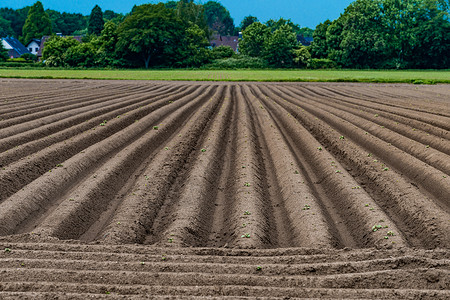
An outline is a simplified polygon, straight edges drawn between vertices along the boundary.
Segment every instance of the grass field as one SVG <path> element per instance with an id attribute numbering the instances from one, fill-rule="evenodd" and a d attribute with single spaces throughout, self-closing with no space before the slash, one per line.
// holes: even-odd
<path id="1" fill-rule="evenodd" d="M 427 84 L 438 83 L 450 83 L 450 70 L 335 70 L 72 70 L 50 69 L 0 69 L 0 78 L 19 78 L 72 79 L 96 79 L 129 80 L 176 80 L 199 81 L 286 81 L 335 82 L 343 81 L 346 82 L 376 82 L 399 83 L 423 83 Z"/>

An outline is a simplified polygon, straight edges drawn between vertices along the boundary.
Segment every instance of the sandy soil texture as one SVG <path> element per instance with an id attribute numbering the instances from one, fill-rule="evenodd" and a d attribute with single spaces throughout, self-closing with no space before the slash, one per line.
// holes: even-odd
<path id="1" fill-rule="evenodd" d="M 61 299 L 112 298 L 225 298 L 320 298 L 449 299 L 450 291 L 450 85 L 421 86 L 397 84 L 308 83 L 210 83 L 0 79 L 0 299 L 29 298 Z"/>

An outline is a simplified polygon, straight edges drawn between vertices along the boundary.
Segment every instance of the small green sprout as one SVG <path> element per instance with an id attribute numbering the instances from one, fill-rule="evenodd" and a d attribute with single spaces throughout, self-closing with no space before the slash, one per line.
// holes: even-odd
<path id="1" fill-rule="evenodd" d="M 11 249 L 10 248 L 6 248 L 5 247 L 4 252 L 9 253 L 11 252 Z"/>
<path id="2" fill-rule="evenodd" d="M 57 164 L 56 167 L 63 167 L 63 165 L 61 164 Z"/>
<path id="3" fill-rule="evenodd" d="M 248 233 L 244 234 L 240 237 L 243 238 L 250 238 L 250 234 Z"/>
<path id="4" fill-rule="evenodd" d="M 169 238 L 168 241 L 169 243 L 173 243 L 173 238 Z"/>
<path id="5" fill-rule="evenodd" d="M 206 150 L 207 149 L 203 148 L 202 147 L 201 152 L 206 152 Z"/>
<path id="6" fill-rule="evenodd" d="M 252 214 L 248 211 L 244 211 L 244 215 L 250 215 Z"/>
<path id="7" fill-rule="evenodd" d="M 309 210 L 311 208 L 310 205 L 306 204 L 302 209 L 303 210 Z"/>
<path id="8" fill-rule="evenodd" d="M 388 231 L 387 234 L 389 236 L 394 236 L 395 235 L 393 231 Z"/>
<path id="9" fill-rule="evenodd" d="M 154 131 L 155 130 L 158 130 L 160 128 L 157 126 L 153 126 Z"/>
<path id="10" fill-rule="evenodd" d="M 316 148 L 320 151 L 323 150 L 322 147 L 320 147 Z"/>
<path id="11" fill-rule="evenodd" d="M 169 150 L 169 147 L 166 147 L 163 149 L 168 150 Z"/>
<path id="12" fill-rule="evenodd" d="M 390 169 L 386 167 L 382 169 L 384 170 L 382 171 L 388 171 Z"/>
<path id="13" fill-rule="evenodd" d="M 380 224 L 372 226 L 372 231 L 375 232 L 382 228 L 382 225 L 378 225 Z"/>
<path id="14" fill-rule="evenodd" d="M 295 169 L 294 174 L 298 174 L 300 173 L 296 170 Z"/>
<path id="15" fill-rule="evenodd" d="M 243 184 L 245 185 L 243 186 L 249 187 L 250 185 L 251 184 L 247 182 Z"/>
<path id="16" fill-rule="evenodd" d="M 430 146 L 428 145 L 426 145 L 426 148 L 430 148 Z"/>
<path id="17" fill-rule="evenodd" d="M 376 114 L 375 113 L 375 117 L 378 117 L 380 115 Z"/>
<path id="18" fill-rule="evenodd" d="M 339 139 L 344 140 L 346 138 L 344 136 L 340 136 Z"/>
<path id="19" fill-rule="evenodd" d="M 262 267 L 261 266 L 257 266 L 256 269 L 256 271 L 261 271 L 262 269 Z"/>
<path id="20" fill-rule="evenodd" d="M 145 265 L 145 262 L 140 262 L 140 265 Z"/>

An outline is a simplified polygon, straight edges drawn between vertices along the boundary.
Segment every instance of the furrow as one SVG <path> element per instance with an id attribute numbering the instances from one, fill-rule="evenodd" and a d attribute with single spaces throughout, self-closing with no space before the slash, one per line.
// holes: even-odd
<path id="1" fill-rule="evenodd" d="M 52 256 L 56 260 L 73 260 L 116 261 L 134 263 L 144 261 L 148 263 L 168 262 L 177 263 L 214 263 L 243 265 L 301 265 L 334 263 L 338 264 L 345 263 L 356 263 L 361 262 L 370 265 L 372 261 L 384 261 L 388 262 L 393 259 L 397 259 L 401 261 L 402 266 L 423 266 L 428 263 L 432 267 L 449 265 L 450 253 L 445 249 L 437 249 L 431 250 L 406 248 L 385 250 L 386 249 L 357 249 L 309 248 L 259 249 L 250 250 L 246 249 L 175 247 L 151 247 L 147 245 L 103 244 L 88 244 L 72 241 L 62 241 L 49 237 L 42 238 L 35 234 L 27 234 L 19 236 L 2 237 L 1 246 L 11 250 L 10 252 L 0 251 L 0 258 L 45 260 Z M 9 242 L 12 238 L 22 237 L 27 243 Z M 50 238 L 52 242 L 41 242 Z M 161 260 L 164 254 L 166 260 Z"/>
<path id="2" fill-rule="evenodd" d="M 428 129 L 433 126 L 441 130 L 441 135 L 444 135 L 448 140 L 449 136 L 445 133 L 450 130 L 449 119 L 447 116 L 441 116 L 427 112 L 417 112 L 410 109 L 398 107 L 393 106 L 389 104 L 390 98 L 386 99 L 382 104 L 376 103 L 372 103 L 367 101 L 344 99 L 340 97 L 332 97 L 341 101 L 351 102 L 356 104 L 361 107 L 366 108 L 375 109 L 379 114 L 384 113 L 395 112 L 396 115 L 403 117 L 409 120 L 410 123 L 415 124 L 423 124 L 417 128 Z M 324 95 L 313 88 L 309 89 L 312 93 L 316 93 L 319 97 L 323 97 Z M 337 92 L 332 92 L 335 94 Z M 418 121 L 418 123 L 414 123 Z"/>
<path id="3" fill-rule="evenodd" d="M 127 181 L 133 181 L 133 175 L 137 169 L 149 159 L 156 151 L 160 151 L 163 145 L 171 136 L 177 132 L 178 126 L 193 115 L 200 105 L 209 99 L 215 88 L 209 87 L 204 93 L 194 101 L 188 102 L 174 113 L 165 116 L 158 122 L 163 122 L 163 128 L 157 130 L 151 130 L 151 126 L 156 121 L 142 120 L 149 132 L 132 142 L 127 144 L 125 148 L 115 154 L 101 166 L 91 173 L 95 173 L 94 178 L 87 177 L 77 185 L 62 195 L 57 203 L 33 222 L 26 222 L 24 226 L 25 231 L 32 230 L 37 233 L 57 237 L 61 239 L 78 239 L 94 224 L 109 206 L 117 206 L 114 202 L 115 196 L 123 186 L 127 186 Z"/>
<path id="4" fill-rule="evenodd" d="M 133 257 L 135 261 L 122 261 L 118 263 L 109 259 L 104 261 L 73 259 L 50 259 L 46 258 L 30 259 L 26 257 L 10 258 L 0 258 L 1 268 L 6 269 L 20 268 L 29 270 L 36 269 L 63 270 L 68 271 L 80 271 L 88 269 L 92 271 L 105 271 L 118 272 L 123 271 L 132 272 L 165 273 L 188 273 L 194 271 L 199 273 L 212 274 L 237 274 L 241 275 L 258 273 L 256 268 L 259 264 L 265 276 L 276 276 L 282 274 L 286 275 L 303 276 L 313 275 L 318 276 L 340 275 L 391 270 L 414 270 L 420 268 L 432 268 L 436 270 L 449 270 L 450 264 L 449 260 L 433 260 L 413 257 L 413 256 L 397 257 L 385 259 L 376 259 L 359 262 L 350 261 L 321 263 L 291 264 L 276 263 L 274 264 L 266 263 L 262 260 L 256 259 L 247 264 L 219 262 L 216 257 L 216 262 L 202 262 L 199 258 L 195 261 L 177 260 L 170 256 L 162 255 L 158 257 Z"/>
<path id="5" fill-rule="evenodd" d="M 157 152 L 146 165 L 133 176 L 137 179 L 134 184 L 121 191 L 118 196 L 121 200 L 119 205 L 107 213 L 108 217 L 96 226 L 97 230 L 89 236 L 81 237 L 85 239 L 98 238 L 111 243 L 121 242 L 130 243 L 149 243 L 158 242 L 159 232 L 153 232 L 154 224 L 159 212 L 165 203 L 166 198 L 177 178 L 181 178 L 185 166 L 188 162 L 190 154 L 196 147 L 198 137 L 207 124 L 209 120 L 216 111 L 223 98 L 223 89 L 221 85 L 216 93 L 210 97 L 202 109 L 198 109 L 194 115 L 167 141 L 164 148 Z"/>
<path id="6" fill-rule="evenodd" d="M 64 163 L 64 167 L 54 169 L 52 173 L 48 173 L 40 177 L 25 189 L 19 191 L 9 198 L 0 204 L 0 234 L 3 235 L 15 230 L 18 225 L 26 219 L 30 220 L 29 215 L 34 212 L 37 213 L 46 207 L 51 200 L 64 195 L 68 188 L 73 185 L 81 178 L 89 175 L 93 168 L 112 155 L 144 135 L 150 130 L 150 135 L 162 138 L 164 139 L 170 133 L 169 129 L 161 128 L 161 131 L 151 130 L 153 126 L 157 125 L 161 120 L 183 106 L 182 111 L 192 109 L 193 105 L 198 104 L 200 100 L 192 102 L 190 101 L 203 92 L 206 97 L 209 93 L 202 88 L 200 88 L 195 92 L 171 104 L 161 108 L 144 117 L 138 122 L 115 134 L 88 148 L 84 151 L 74 156 L 69 160 Z M 211 87 L 206 89 L 211 91 Z"/>
<path id="7" fill-rule="evenodd" d="M 277 226 L 282 232 L 276 234 L 280 236 L 287 233 L 292 235 L 286 245 L 278 243 L 280 247 L 292 246 L 313 247 L 335 247 L 341 244 L 337 233 L 329 224 L 330 220 L 323 212 L 317 199 L 317 193 L 307 184 L 311 181 L 302 165 L 303 157 L 299 158 L 296 152 L 294 143 L 283 132 L 272 112 L 265 107 L 260 98 L 261 94 L 254 91 L 255 87 L 250 90 L 248 86 L 244 86 L 245 95 L 252 95 L 253 114 L 258 116 L 258 124 L 264 127 L 259 130 L 264 133 L 260 135 L 264 140 L 262 150 L 267 149 L 264 154 L 267 170 L 271 170 L 267 175 L 272 177 L 270 188 L 271 192 L 270 198 L 273 204 L 274 211 L 279 211 L 274 215 L 275 219 L 285 223 Z"/>
<path id="8" fill-rule="evenodd" d="M 0 202 L 5 199 L 24 186 L 50 170 L 63 161 L 81 152 L 88 147 L 105 139 L 117 133 L 135 123 L 142 118 L 154 111 L 165 106 L 180 106 L 176 103 L 184 98 L 193 99 L 202 93 L 203 88 L 191 87 L 181 93 L 172 95 L 168 97 L 162 96 L 147 101 L 145 106 L 140 104 L 119 110 L 111 112 L 109 116 L 114 117 L 106 126 L 99 126 L 97 121 L 94 127 L 84 131 L 70 132 L 71 137 L 65 135 L 66 131 L 57 134 L 49 140 L 45 139 L 34 142 L 28 147 L 23 147 L 13 151 L 0 154 L 1 162 L 3 169 L 0 175 L 0 185 L 1 189 L 0 198 Z M 29 156 L 6 166 L 4 165 L 9 158 L 14 158 L 14 156 L 8 156 L 9 152 L 16 153 L 23 153 L 21 149 Z M 117 118 L 119 112 L 123 113 Z M 43 149 L 35 153 L 33 151 Z M 86 129 L 83 125 L 82 129 Z M 41 149 L 46 146 L 47 148 Z"/>
<path id="9" fill-rule="evenodd" d="M 433 290 L 445 289 L 450 283 L 450 270 L 430 270 L 426 268 L 419 268 L 408 270 L 388 270 L 337 275 L 296 275 L 260 276 L 264 273 L 245 274 L 209 274 L 194 272 L 181 273 L 175 272 L 99 271 L 85 270 L 81 271 L 75 270 L 68 272 L 64 270 L 50 269 L 2 268 L 0 272 L 4 275 L 4 282 L 34 282 L 36 278 L 45 278 L 47 282 L 60 283 L 78 283 L 122 285 L 172 286 L 175 281 L 187 286 L 198 286 L 221 285 L 225 282 L 229 285 L 252 287 L 267 287 L 290 288 L 302 287 L 315 288 L 348 288 L 365 289 L 369 287 L 373 289 L 414 289 L 420 286 L 424 289 Z M 439 280 L 430 280 L 430 276 L 439 278 Z"/>
<path id="10" fill-rule="evenodd" d="M 11 162 L 7 157 L 19 158 L 31 153 L 30 151 L 37 151 L 46 145 L 47 146 L 82 132 L 98 125 L 105 120 L 109 121 L 114 118 L 120 118 L 121 114 L 125 113 L 152 103 L 165 98 L 178 94 L 180 89 L 171 93 L 155 94 L 144 95 L 137 97 L 134 95 L 123 97 L 111 102 L 107 105 L 103 104 L 98 105 L 98 107 L 55 122 L 47 125 L 37 127 L 37 128 L 1 139 L 0 151 L 5 151 L 0 154 L 0 161 L 4 166 Z M 41 148 L 37 148 L 25 143 L 35 142 L 36 139 L 41 144 Z M 68 135 L 67 132 L 74 132 Z"/>
<path id="11" fill-rule="evenodd" d="M 24 116 L 7 120 L 0 123 L 2 130 L 0 134 L 0 139 L 4 138 L 34 129 L 39 126 L 45 126 L 82 113 L 91 111 L 93 109 L 107 105 L 118 103 L 117 96 L 110 94 L 107 100 L 103 99 L 96 99 L 66 106 L 64 106 L 31 114 L 28 114 Z M 156 94 L 164 95 L 164 91 Z"/>
<path id="12" fill-rule="evenodd" d="M 346 99 L 347 97 L 355 99 L 359 102 L 363 100 L 372 104 L 381 104 L 384 106 L 394 110 L 398 108 L 421 113 L 423 112 L 427 114 L 431 113 L 439 116 L 450 117 L 448 111 L 442 110 L 442 103 L 436 106 L 428 100 L 430 97 L 436 99 L 437 95 L 432 96 L 425 92 L 421 93 L 417 88 L 413 93 L 407 94 L 404 93 L 408 90 L 409 85 L 405 85 L 400 93 L 398 88 L 395 92 L 388 92 L 387 86 L 381 86 L 380 89 L 372 89 L 364 93 L 360 93 L 355 97 L 349 97 L 349 94 L 355 94 L 344 89 L 343 91 L 342 86 L 333 90 L 328 87 L 321 86 L 321 90 L 326 90 L 331 95 L 335 97 L 338 95 L 340 100 L 345 101 L 353 101 L 350 99 Z M 446 99 L 442 96 L 442 100 Z"/>
<path id="13" fill-rule="evenodd" d="M 14 299 L 18 297 L 22 299 L 50 298 L 67 299 L 85 299 L 89 298 L 104 299 L 142 299 L 142 295 L 151 295 L 152 299 L 184 299 L 188 297 L 192 299 L 209 299 L 213 298 L 228 299 L 270 299 L 284 299 L 288 298 L 301 299 L 360 299 L 363 294 L 365 299 L 448 299 L 450 293 L 446 290 L 420 289 L 407 289 L 365 288 L 357 289 L 341 288 L 315 288 L 303 287 L 289 288 L 254 286 L 228 285 L 209 285 L 193 287 L 180 285 L 171 287 L 165 286 L 121 285 L 60 283 L 58 285 L 41 281 L 37 282 L 22 282 L 0 284 L 2 299 Z"/>
<path id="14" fill-rule="evenodd" d="M 291 117 L 290 105 L 281 100 L 265 88 L 257 86 L 261 92 L 257 94 L 270 112 L 277 117 L 277 123 L 282 124 L 285 131 L 292 139 L 304 158 L 304 162 L 316 177 L 309 176 L 309 184 L 320 189 L 320 206 L 322 210 L 327 210 L 331 220 L 328 226 L 336 226 L 344 246 L 383 247 L 403 246 L 407 244 L 403 235 L 399 232 L 394 223 L 378 206 L 370 196 L 358 184 L 342 165 L 313 137 L 302 125 L 295 121 L 295 115 Z M 388 231 L 398 232 L 397 235 L 386 238 Z M 383 229 L 373 231 L 374 226 L 382 223 Z M 346 235 L 351 235 L 345 240 Z"/>
<path id="15" fill-rule="evenodd" d="M 335 115 L 329 114 L 315 105 L 310 105 L 302 101 L 302 105 L 317 116 L 319 116 L 342 134 L 349 137 L 364 148 L 370 153 L 375 155 L 407 177 L 418 186 L 420 186 L 430 194 L 434 196 L 435 201 L 445 210 L 449 213 L 450 209 L 449 203 L 444 199 L 450 199 L 450 178 L 447 177 L 448 174 L 436 169 L 429 165 L 422 162 L 416 158 L 396 147 L 389 145 L 379 138 L 373 135 L 369 136 L 364 130 L 357 126 L 347 122 L 342 122 L 341 118 Z M 443 168 L 447 169 L 447 163 L 443 163 Z M 386 151 L 386 146 L 390 146 L 390 151 Z M 294 100 L 293 104 L 299 104 L 299 101 Z M 383 164 L 380 169 L 384 168 Z M 356 115 L 353 119 L 357 119 Z"/>
<path id="16" fill-rule="evenodd" d="M 237 117 L 235 118 L 236 130 L 234 137 L 233 135 L 235 149 L 232 149 L 232 173 L 231 188 L 233 192 L 228 222 L 229 238 L 227 246 L 243 248 L 262 248 L 273 247 L 275 240 L 271 240 L 270 213 L 267 209 L 269 204 L 269 200 L 265 197 L 267 192 L 264 180 L 264 166 L 261 156 L 258 156 L 260 147 L 254 122 L 250 109 L 250 105 L 247 99 L 243 97 L 241 85 L 236 85 L 233 91 L 232 97 L 236 104 L 236 109 Z"/>
<path id="17" fill-rule="evenodd" d="M 385 212 L 391 217 L 404 233 L 408 235 L 408 240 L 417 246 L 426 247 L 436 247 L 449 244 L 445 234 L 448 230 L 446 220 L 449 215 L 416 189 L 400 175 L 395 172 L 388 172 L 384 171 L 375 155 L 368 155 L 368 151 L 361 148 L 349 140 L 340 138 L 341 134 L 318 119 L 329 122 L 329 116 L 313 107 L 301 102 L 297 99 L 284 94 L 282 103 L 295 118 L 311 131 L 314 136 L 331 152 L 335 155 L 337 160 L 344 164 L 358 182 L 358 186 L 362 186 Z M 340 122 L 331 122 L 332 127 Z M 288 103 L 286 99 L 300 106 Z M 369 153 L 374 153 L 373 149 L 369 149 Z M 360 136 L 365 136 L 363 131 Z"/>
<path id="18" fill-rule="evenodd" d="M 226 210 L 228 207 L 217 207 L 216 200 L 219 189 L 217 183 L 221 175 L 221 170 L 224 163 L 224 154 L 226 150 L 226 142 L 228 135 L 227 127 L 230 120 L 233 104 L 229 87 L 227 85 L 223 98 L 222 106 L 216 116 L 204 128 L 203 135 L 198 141 L 195 151 L 189 161 L 190 166 L 180 187 L 174 191 L 173 198 L 164 205 L 165 214 L 161 214 L 157 219 L 162 219 L 157 228 L 153 226 L 153 232 L 158 236 L 157 240 L 164 243 L 171 239 L 172 243 L 187 246 L 206 246 L 209 242 L 215 210 Z"/>
<path id="19" fill-rule="evenodd" d="M 93 91 L 89 94 L 85 95 L 70 94 L 64 96 L 64 99 L 58 99 L 54 100 L 44 99 L 44 101 L 40 101 L 36 104 L 34 104 L 30 101 L 28 101 L 21 106 L 17 105 L 7 110 L 0 110 L 0 117 L 4 120 L 10 119 L 26 115 L 48 110 L 70 105 L 77 103 L 82 103 L 91 99 L 95 97 L 96 100 L 106 101 L 127 95 L 139 93 L 142 91 L 131 90 L 131 89 L 123 91 L 117 91 L 113 88 L 112 90 L 107 90 L 103 92 Z M 154 86 L 153 88 L 149 88 L 147 92 L 154 90 Z"/>
<path id="20" fill-rule="evenodd" d="M 357 100 L 353 101 L 343 98 L 338 98 L 330 96 L 322 96 L 320 97 L 307 97 L 313 101 L 321 101 L 325 106 L 333 102 L 347 109 L 352 108 L 352 112 L 364 118 L 371 116 L 371 120 L 380 125 L 384 125 L 397 132 L 414 140 L 416 140 L 426 145 L 433 145 L 433 147 L 448 154 L 450 153 L 448 142 L 450 138 L 448 131 L 424 122 L 398 115 L 395 110 L 387 110 L 381 114 L 379 109 L 366 106 L 364 106 L 365 100 Z M 299 89 L 288 86 L 286 86 L 290 91 L 303 98 L 305 95 Z"/>
<path id="21" fill-rule="evenodd" d="M 369 119 L 367 115 L 359 116 L 358 112 L 341 105 L 330 103 L 328 100 L 326 104 L 321 104 L 319 99 L 311 101 L 306 100 L 307 102 L 336 117 L 357 127 L 387 143 L 394 146 L 408 154 L 422 161 L 440 171 L 446 174 L 450 174 L 450 156 L 434 149 L 428 145 L 424 145 L 408 138 L 401 134 L 387 128 L 383 125 L 379 125 L 376 121 L 372 121 L 372 119 L 382 119 L 378 114 L 374 115 Z M 294 97 L 297 94 L 290 94 L 288 89 L 280 88 L 284 93 Z M 450 151 L 450 142 L 447 141 L 441 144 Z"/>

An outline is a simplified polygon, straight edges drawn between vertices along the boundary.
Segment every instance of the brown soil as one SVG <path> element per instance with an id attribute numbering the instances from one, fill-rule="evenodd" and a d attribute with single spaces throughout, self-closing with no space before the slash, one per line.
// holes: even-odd
<path id="1" fill-rule="evenodd" d="M 211 83 L 48 80 L 1 80 L 0 85 L 0 299 L 69 298 L 225 298 L 318 298 L 449 299 L 450 291 L 450 90 L 449 85 L 419 86 L 395 84 L 305 83 Z"/>

